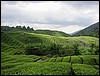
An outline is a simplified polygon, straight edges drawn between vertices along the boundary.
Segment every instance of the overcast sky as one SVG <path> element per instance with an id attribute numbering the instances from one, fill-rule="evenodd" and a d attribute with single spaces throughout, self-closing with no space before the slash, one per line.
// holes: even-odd
<path id="1" fill-rule="evenodd" d="M 40 29 L 55 30 L 62 31 L 68 33 L 72 33 L 79 30 L 84 28 L 94 23 L 99 22 L 99 1 L 1 1 L 1 25 L 3 26 L 7 25 L 14 26 L 18 25 L 25 26 L 23 25 L 33 27 L 35 29 Z"/>

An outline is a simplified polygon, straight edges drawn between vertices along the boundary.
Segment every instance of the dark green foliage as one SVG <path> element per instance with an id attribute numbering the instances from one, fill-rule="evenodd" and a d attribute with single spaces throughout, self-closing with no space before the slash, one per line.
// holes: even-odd
<path id="1" fill-rule="evenodd" d="M 93 43 L 91 43 L 90 46 L 89 52 L 92 54 L 97 54 L 95 55 L 99 54 L 99 47 L 97 46 Z"/>
<path id="2" fill-rule="evenodd" d="M 50 47 L 50 50 L 52 55 L 59 54 L 59 50 L 61 49 L 61 45 L 59 44 L 54 43 L 54 45 L 53 43 Z"/>
<path id="3" fill-rule="evenodd" d="M 17 29 L 22 29 L 22 27 L 20 26 L 16 26 Z M 25 25 L 24 27 L 26 28 Z M 10 28 L 10 27 L 9 26 L 9 28 Z"/>
<path id="4" fill-rule="evenodd" d="M 31 31 L 29 30 L 34 30 L 32 27 L 31 29 L 28 25 L 27 30 Z"/>
<path id="5" fill-rule="evenodd" d="M 26 50 L 25 53 L 27 55 L 34 55 L 32 54 L 39 55 L 45 55 L 47 50 L 48 50 L 48 45 L 43 44 L 39 43 L 37 44 L 28 44 L 25 49 Z"/>
<path id="6" fill-rule="evenodd" d="M 75 51 L 74 55 L 80 55 L 81 54 L 79 50 L 78 49 L 79 45 L 75 43 L 73 46 L 74 51 Z"/>
<path id="7" fill-rule="evenodd" d="M 34 31 L 34 29 L 29 27 L 28 25 L 27 29 L 25 26 L 19 26 L 13 27 L 5 26 L 1 26 L 1 30 L 7 32 L 14 30 L 12 31 L 16 30 L 14 31 L 20 31 L 18 30 L 22 31 L 20 30 L 24 31 L 22 30 L 29 31 Z"/>
<path id="8" fill-rule="evenodd" d="M 24 30 L 26 30 L 26 27 L 24 26 L 21 28 Z"/>
<path id="9" fill-rule="evenodd" d="M 94 68 L 99 70 L 99 65 L 94 65 Z"/>
<path id="10" fill-rule="evenodd" d="M 12 31 L 10 30 L 15 29 L 8 26 L 1 26 L 1 30 L 4 31 Z"/>
<path id="11" fill-rule="evenodd" d="M 69 56 L 74 55 L 75 52 L 73 48 L 72 47 L 74 46 L 68 45 L 63 45 L 59 51 L 59 55 L 62 56 L 66 56 L 71 55 Z"/>

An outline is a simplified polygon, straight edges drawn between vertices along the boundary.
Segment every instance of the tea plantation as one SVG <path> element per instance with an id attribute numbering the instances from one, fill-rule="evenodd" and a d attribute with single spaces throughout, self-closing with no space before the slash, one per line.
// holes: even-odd
<path id="1" fill-rule="evenodd" d="M 20 30 L 6 31 L 2 30 L 4 31 L 1 31 L 1 75 L 99 75 L 99 38 L 87 36 L 82 36 L 72 37 L 68 35 L 64 36 L 59 36 L 61 33 L 59 34 L 58 32 L 58 36 L 53 35 L 51 35 L 52 33 L 46 31 L 41 33 L 39 30 L 39 33 L 37 32 L 24 31 Z M 44 33 L 49 33 L 50 35 Z"/>

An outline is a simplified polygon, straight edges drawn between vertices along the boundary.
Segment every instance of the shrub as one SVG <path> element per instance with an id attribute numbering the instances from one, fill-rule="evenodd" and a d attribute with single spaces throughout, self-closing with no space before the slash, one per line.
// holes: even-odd
<path id="1" fill-rule="evenodd" d="M 71 62 L 73 63 L 77 63 L 81 64 L 82 62 L 82 60 L 77 56 L 71 56 Z"/>
<path id="2" fill-rule="evenodd" d="M 56 58 L 51 58 L 50 57 L 49 62 L 55 62 L 56 60 Z"/>
<path id="3" fill-rule="evenodd" d="M 26 50 L 25 53 L 26 55 L 30 55 L 34 54 L 39 55 L 45 55 L 49 49 L 49 46 L 45 45 L 47 44 L 38 43 L 36 44 L 28 44 L 25 49 Z"/>
<path id="4" fill-rule="evenodd" d="M 63 57 L 57 57 L 55 62 L 62 62 Z"/>
<path id="5" fill-rule="evenodd" d="M 1 71 L 1 75 L 69 75 L 71 65 L 69 64 L 71 63 L 57 62 L 46 62 L 44 63 L 40 62 L 42 63 L 36 62 L 34 63 L 29 63 L 21 65 L 19 65 L 13 68 L 7 69 Z"/>
<path id="6" fill-rule="evenodd" d="M 62 45 L 55 43 L 51 45 L 50 48 L 51 54 L 54 55 L 59 54 L 59 50 L 60 50 Z"/>
<path id="7" fill-rule="evenodd" d="M 65 56 L 67 57 L 63 57 L 62 62 L 70 62 L 70 56 Z"/>
<path id="8" fill-rule="evenodd" d="M 93 66 L 84 64 L 83 64 L 73 64 L 72 67 L 76 75 L 99 75 L 98 71 L 99 73 L 99 70 L 95 69 Z"/>
<path id="9" fill-rule="evenodd" d="M 94 59 L 90 57 L 83 56 L 79 56 L 83 59 L 83 64 L 95 65 L 96 64 Z"/>

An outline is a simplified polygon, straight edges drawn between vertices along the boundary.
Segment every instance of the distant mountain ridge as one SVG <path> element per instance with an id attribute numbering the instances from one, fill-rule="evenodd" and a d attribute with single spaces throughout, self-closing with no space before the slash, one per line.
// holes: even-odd
<path id="1" fill-rule="evenodd" d="M 77 32 L 72 35 L 75 36 L 88 36 L 99 37 L 99 22 L 98 22 L 94 24 L 93 24 L 90 26 L 84 29 Z"/>

